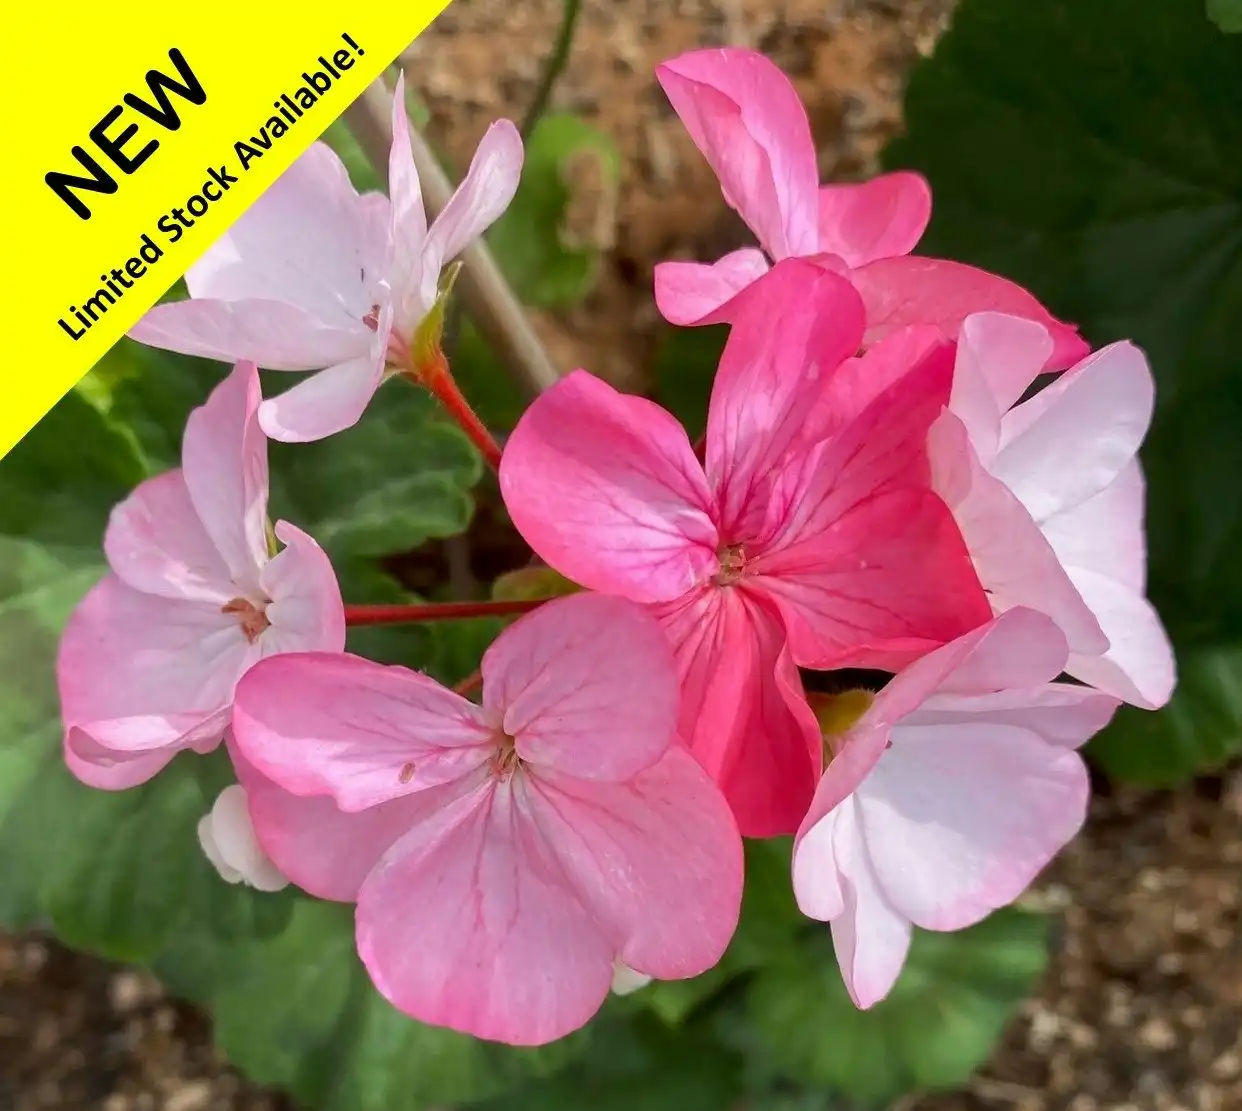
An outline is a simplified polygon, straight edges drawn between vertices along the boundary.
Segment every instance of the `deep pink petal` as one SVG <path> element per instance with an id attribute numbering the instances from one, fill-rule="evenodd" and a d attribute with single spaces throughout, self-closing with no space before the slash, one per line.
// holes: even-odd
<path id="1" fill-rule="evenodd" d="M 736 826 L 723 796 L 688 752 L 676 745 L 661 760 L 626 783 L 592 783 L 555 773 L 531 776 L 529 792 L 533 818 L 579 892 L 580 899 L 609 934 L 620 960 L 633 969 L 659 979 L 678 979 L 698 975 L 718 963 L 737 925 L 742 890 L 742 849 Z"/>
<path id="2" fill-rule="evenodd" d="M 344 650 L 346 632 L 343 606 L 339 586 L 327 555 L 309 535 L 289 523 L 281 521 L 274 528 L 277 539 L 285 546 L 262 571 L 260 581 L 264 594 L 271 600 L 265 611 L 270 624 L 261 637 L 264 654 L 299 651 L 340 652 Z"/>
<path id="3" fill-rule="evenodd" d="M 103 544 L 110 568 L 123 582 L 137 590 L 166 597 L 201 600 L 223 605 L 237 594 L 229 570 L 204 529 L 192 503 L 181 471 L 177 469 L 143 482 L 111 512 Z"/>
<path id="4" fill-rule="evenodd" d="M 380 665 L 348 654 L 292 653 L 269 657 L 251 669 L 237 688 L 233 726 L 237 747 L 257 770 L 296 795 L 329 795 L 344 811 L 357 811 L 460 778 L 486 763 L 497 747 L 496 729 L 478 707 L 419 672 Z"/>
<path id="5" fill-rule="evenodd" d="M 767 58 L 750 50 L 724 48 L 687 52 L 657 67 L 657 77 L 679 117 L 719 179 L 727 203 L 738 211 L 773 259 L 813 254 L 817 246 L 817 202 L 818 174 L 815 150 L 805 110 L 788 78 Z"/>
<path id="6" fill-rule="evenodd" d="M 679 707 L 679 691 L 672 655 L 659 624 L 646 610 L 624 599 L 586 593 L 557 599 L 522 617 L 492 644 L 482 658 L 484 705 L 516 741 L 517 755 L 534 767 L 584 779 L 613 781 L 628 779 L 659 760 L 673 739 Z"/>
<path id="7" fill-rule="evenodd" d="M 536 1046 L 557 1039 L 584 1025 L 605 1001 L 612 979 L 616 948 L 568 881 L 563 867 L 527 814 L 521 775 L 480 789 L 429 815 L 392 848 L 362 885 L 357 908 L 357 949 L 377 988 L 395 1007 L 418 1020 L 487 1039 Z M 418 942 L 412 944 L 411 923 L 417 923 Z"/>
<path id="8" fill-rule="evenodd" d="M 743 248 L 725 255 L 714 264 L 680 261 L 658 262 L 654 274 L 654 288 L 657 307 L 664 318 L 672 324 L 686 326 L 702 323 L 704 318 L 717 312 L 738 294 L 768 271 L 770 265 L 762 252 L 754 248 Z"/>
<path id="9" fill-rule="evenodd" d="M 883 174 L 859 184 L 832 184 L 820 187 L 818 194 L 818 251 L 838 255 L 851 267 L 858 267 L 878 259 L 907 255 L 919 241 L 930 219 L 932 199 L 929 185 L 920 174 L 905 171 Z"/>
<path id="10" fill-rule="evenodd" d="M 819 772 L 821 741 L 815 717 L 803 696 L 800 679 L 788 651 L 779 614 L 761 595 L 744 589 L 708 587 L 657 609 L 675 651 L 682 684 L 681 732 L 694 755 L 724 792 L 744 836 L 777 836 L 792 833 L 807 810 Z"/>
<path id="11" fill-rule="evenodd" d="M 867 306 L 867 343 L 873 343 L 896 330 L 913 325 L 933 324 L 941 328 L 947 338 L 956 338 L 964 319 L 974 313 L 992 311 L 1021 317 L 1043 323 L 1053 336 L 1054 349 L 1045 370 L 1063 369 L 1085 356 L 1089 349 L 1074 327 L 1054 319 L 1030 293 L 1010 281 L 973 267 L 944 260 L 907 256 L 878 260 L 852 271 L 851 278 Z"/>
<path id="12" fill-rule="evenodd" d="M 256 418 L 261 396 L 257 369 L 253 363 L 239 363 L 213 391 L 205 403 L 188 416 L 182 447 L 182 470 L 189 496 L 205 530 L 230 571 L 234 584 L 245 589 L 256 587 L 260 567 L 267 561 L 267 520 L 268 472 L 266 442 Z"/>
<path id="13" fill-rule="evenodd" d="M 259 411 L 259 420 L 265 434 L 275 440 L 286 442 L 310 442 L 326 438 L 355 425 L 362 416 L 383 379 L 383 355 L 371 352 L 358 358 L 330 366 L 302 380 L 283 392 L 262 402 Z"/>
<path id="14" fill-rule="evenodd" d="M 774 475 L 817 434 L 807 426 L 807 415 L 841 363 L 858 350 L 863 330 L 863 305 L 847 280 L 799 258 L 783 261 L 734 300 L 729 308 L 733 323 L 713 386 L 706 435 L 706 471 L 719 507 L 718 522 L 725 540 L 752 537 L 758 532 L 767 509 L 768 492 Z"/>
<path id="15" fill-rule="evenodd" d="M 717 532 L 710 515 L 711 496 L 684 429 L 667 412 L 645 399 L 624 395 L 583 371 L 575 371 L 544 392 L 526 411 L 505 446 L 500 469 L 501 492 L 515 526 L 540 557 L 565 576 L 589 588 L 643 602 L 674 599 L 717 570 Z"/>

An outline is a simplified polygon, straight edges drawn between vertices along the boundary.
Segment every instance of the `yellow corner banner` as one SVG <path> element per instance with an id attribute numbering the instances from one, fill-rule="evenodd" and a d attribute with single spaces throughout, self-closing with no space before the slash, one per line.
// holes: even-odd
<path id="1" fill-rule="evenodd" d="M 174 18 L 166 5 L 67 4 L 9 29 L 23 44 L 10 61 L 10 110 L 6 131 L 8 158 L 0 187 L 6 231 L 6 350 L 0 364 L 0 457 L 7 453 L 232 223 L 425 28 L 450 0 L 403 0 L 402 4 L 302 5 L 276 18 L 270 5 L 220 0 L 198 19 Z M 21 97 L 29 97 L 29 111 L 19 111 Z"/>

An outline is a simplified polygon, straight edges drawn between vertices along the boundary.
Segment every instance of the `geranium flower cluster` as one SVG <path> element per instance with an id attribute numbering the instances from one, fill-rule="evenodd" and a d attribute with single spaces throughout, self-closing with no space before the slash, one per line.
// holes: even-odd
<path id="1" fill-rule="evenodd" d="M 271 890 L 291 882 L 318 898 L 356 903 L 357 951 L 381 993 L 415 1019 L 514 1044 L 542 1044 L 585 1024 L 613 989 L 699 974 L 719 961 L 739 920 L 743 837 L 795 835 L 791 882 L 803 913 L 828 923 L 848 992 L 864 1008 L 886 995 L 904 963 L 912 929 L 960 930 L 1017 897 L 1084 821 L 1089 783 L 1078 749 L 1124 702 L 1155 709 L 1173 690 L 1173 655 L 1144 591 L 1143 482 L 1136 455 L 1151 418 L 1153 384 L 1143 353 L 1124 341 L 1095 351 L 1012 282 L 963 265 L 910 255 L 930 216 L 930 190 L 917 174 L 888 174 L 861 185 L 818 185 L 808 121 L 787 79 L 760 55 L 737 49 L 684 54 L 658 70 L 671 102 L 761 245 L 706 264 L 667 262 L 656 271 L 656 302 L 671 322 L 729 324 L 701 445 L 661 408 L 577 369 L 531 404 L 499 455 L 500 488 L 514 525 L 539 559 L 582 589 L 530 607 L 483 655 L 479 696 L 344 652 L 347 611 L 325 552 L 294 525 L 267 521 L 266 438 L 315 440 L 356 422 L 384 378 L 446 376 L 439 336 L 445 265 L 502 213 L 515 191 L 523 152 L 511 123 L 492 126 L 454 199 L 429 230 L 410 151 L 401 86 L 394 101 L 389 197 L 356 194 L 333 151 L 317 144 L 189 272 L 190 300 L 156 307 L 132 332 L 142 342 L 238 364 L 187 423 L 181 469 L 145 482 L 113 513 L 104 544 L 111 572 L 81 603 L 64 634 L 59 662 L 67 763 L 84 783 L 111 790 L 147 781 L 179 752 L 226 745 L 238 777 L 199 826 L 204 849 L 225 879 Z M 262 400 L 257 368 L 319 371 L 279 396 Z M 813 674 L 846 668 L 892 673 L 865 690 Z"/>

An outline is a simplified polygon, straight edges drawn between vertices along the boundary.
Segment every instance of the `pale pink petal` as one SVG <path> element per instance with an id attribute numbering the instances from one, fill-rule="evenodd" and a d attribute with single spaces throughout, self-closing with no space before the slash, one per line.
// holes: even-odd
<path id="1" fill-rule="evenodd" d="M 1001 435 L 1001 419 L 1038 377 L 1052 355 L 1053 343 L 1047 329 L 1038 322 L 996 313 L 978 313 L 967 318 L 961 328 L 950 407 L 967 429 L 975 452 L 986 467 L 995 457 Z"/>
<path id="2" fill-rule="evenodd" d="M 523 144 L 517 128 L 510 120 L 502 119 L 493 123 L 481 139 L 466 174 L 430 229 L 426 254 L 437 269 L 454 258 L 493 224 L 507 209 L 516 192 L 524 160 Z"/>
<path id="3" fill-rule="evenodd" d="M 1041 525 L 1043 534 L 1065 566 L 1107 575 L 1137 594 L 1143 594 L 1146 584 L 1145 483 L 1137 457 L 1105 489 L 1074 507 L 1046 519 Z"/>
<path id="4" fill-rule="evenodd" d="M 686 326 L 703 322 L 704 318 L 719 311 L 740 292 L 767 272 L 770 266 L 763 253 L 755 248 L 741 248 L 722 257 L 713 264 L 681 261 L 658 262 L 654 272 L 654 290 L 657 307 L 664 318 L 672 324 Z"/>
<path id="5" fill-rule="evenodd" d="M 1062 369 L 1081 359 L 1089 350 L 1073 326 L 1055 320 L 1029 292 L 1003 278 L 960 263 L 920 257 L 908 256 L 878 260 L 852 271 L 850 277 L 867 306 L 868 345 L 895 331 L 911 325 L 937 325 L 949 339 L 956 339 L 963 321 L 971 314 L 988 311 L 1031 319 L 1047 326 L 1055 343 L 1046 370 Z"/>
<path id="6" fill-rule="evenodd" d="M 816 253 L 818 173 L 815 150 L 805 110 L 788 78 L 767 58 L 751 50 L 724 48 L 687 52 L 657 67 L 657 77 L 679 117 L 719 179 L 727 203 L 739 212 L 773 259 Z"/>
<path id="7" fill-rule="evenodd" d="M 817 722 L 804 697 L 799 676 L 788 651 L 779 613 L 759 592 L 736 588 L 705 588 L 657 610 L 675 652 L 682 685 L 681 733 L 698 761 L 723 791 L 744 836 L 778 836 L 794 832 L 812 798 L 820 768 L 821 740 Z"/>
<path id="8" fill-rule="evenodd" d="M 630 968 L 659 979 L 678 979 L 698 975 L 718 963 L 737 925 L 742 889 L 742 844 L 725 799 L 688 752 L 678 746 L 627 783 L 586 782 L 564 774 L 537 772 L 530 777 L 528 793 L 533 819 L 573 883 L 581 900 L 607 934 L 621 960 Z"/>
<path id="9" fill-rule="evenodd" d="M 389 230 L 391 257 L 387 279 L 397 300 L 409 303 L 409 311 L 421 319 L 434 298 L 434 286 L 439 271 L 425 274 L 424 257 L 428 228 L 420 180 L 413 157 L 406 103 L 404 71 L 399 74 L 393 93 L 391 115 L 392 140 L 388 166 L 388 184 L 392 199 Z"/>
<path id="10" fill-rule="evenodd" d="M 483 706 L 501 720 L 504 733 L 515 738 L 517 755 L 535 768 L 591 780 L 626 780 L 658 761 L 673 739 L 679 707 L 679 690 L 672 655 L 658 622 L 634 602 L 585 592 L 553 601 L 526 615 L 499 636 L 482 657 Z"/>
<path id="11" fill-rule="evenodd" d="M 123 501 L 112 510 L 104 539 L 104 549 L 110 568 L 123 582 L 137 590 L 166 597 L 201 600 L 223 605 L 237 594 L 228 569 L 202 525 L 192 503 L 181 471 L 177 469 L 143 482 Z"/>
<path id="12" fill-rule="evenodd" d="M 818 194 L 818 251 L 838 255 L 851 267 L 857 267 L 877 259 L 907 255 L 919 241 L 930 219 L 932 202 L 930 186 L 920 174 L 905 171 L 883 174 L 859 184 L 832 184 L 820 187 Z"/>
<path id="13" fill-rule="evenodd" d="M 383 360 L 371 353 L 320 371 L 302 380 L 284 392 L 262 402 L 258 413 L 263 432 L 273 439 L 284 442 L 308 442 L 324 439 L 357 424 L 383 380 Z"/>
<path id="14" fill-rule="evenodd" d="M 1159 708 L 1169 701 L 1176 681 L 1175 662 L 1170 642 L 1156 611 L 1143 596 L 1106 575 L 1071 567 L 1069 571 L 1071 579 L 1099 621 L 1110 642 L 1109 650 L 1102 655 L 1072 654 L 1066 669 L 1069 674 L 1127 702 L 1148 709 Z"/>
<path id="15" fill-rule="evenodd" d="M 994 612 L 1000 613 L 1017 606 L 1026 606 L 1051 616 L 1060 627 L 1074 651 L 1097 654 L 1107 649 L 1109 640 L 1035 520 L 1008 487 L 982 469 L 960 421 L 951 413 L 944 413 L 933 427 L 928 441 L 935 489 L 951 508 Z"/>
<path id="16" fill-rule="evenodd" d="M 966 694 L 938 693 L 930 697 L 916 713 L 917 722 L 924 724 L 954 725 L 986 712 L 988 721 L 1027 728 L 1039 734 L 1048 744 L 1077 749 L 1108 724 L 1120 704 L 1118 699 L 1085 686 L 1059 682 L 1050 682 L 1034 688 L 1010 688 L 987 693 Z"/>
<path id="17" fill-rule="evenodd" d="M 342 331 L 355 329 L 372 308 L 387 252 L 385 228 L 373 218 L 375 199 L 358 196 L 339 157 L 324 142 L 316 142 L 250 206 L 185 274 L 191 297 L 225 301 L 274 300 L 301 308 L 323 326 Z M 251 352 L 241 352 L 242 358 L 254 358 Z M 338 360 L 325 358 L 319 367 Z"/>
<path id="18" fill-rule="evenodd" d="M 629 995 L 651 983 L 654 978 L 645 974 L 637 972 L 620 961 L 614 963 L 614 973 L 610 990 L 613 995 L 622 996 Z"/>
<path id="19" fill-rule="evenodd" d="M 154 305 L 126 334 L 137 342 L 160 349 L 232 363 L 245 357 L 270 370 L 298 371 L 316 369 L 356 357 L 368 348 L 369 334 L 361 317 L 354 321 L 344 320 L 329 326 L 304 308 L 271 299 L 221 300 L 209 298 L 197 298 Z"/>
<path id="20" fill-rule="evenodd" d="M 500 469 L 501 492 L 515 526 L 539 556 L 560 573 L 586 587 L 642 602 L 674 599 L 717 570 L 717 533 L 710 514 L 711 496 L 684 429 L 665 411 L 646 399 L 624 395 L 583 371 L 575 371 L 544 392 L 526 411 L 505 446 Z"/>
<path id="21" fill-rule="evenodd" d="M 1003 419 L 1000 450 L 988 469 L 1014 492 L 1038 522 L 1103 491 L 1134 459 L 1151 421 L 1154 399 L 1154 383 L 1143 352 L 1126 341 L 1099 350 Z"/>
<path id="22" fill-rule="evenodd" d="M 182 471 L 189 496 L 204 528 L 228 568 L 234 583 L 245 590 L 257 586 L 259 570 L 267 560 L 267 520 L 268 472 L 266 442 L 258 423 L 257 412 L 262 399 L 257 370 L 253 363 L 240 362 L 212 392 L 205 403 L 189 415 L 182 444 Z"/>
<path id="23" fill-rule="evenodd" d="M 271 625 L 260 637 L 264 654 L 298 651 L 340 652 L 344 650 L 346 632 L 343 605 L 336 577 L 328 557 L 311 537 L 291 524 L 281 521 L 275 525 L 276 538 L 285 546 L 262 571 L 260 581 L 264 593 L 270 600 L 265 612 Z"/>
<path id="24" fill-rule="evenodd" d="M 123 790 L 145 783 L 161 771 L 177 755 L 178 747 L 170 747 L 132 753 L 106 748 L 81 729 L 71 727 L 66 730 L 63 743 L 63 753 L 67 768 L 79 781 L 92 788 L 106 790 Z"/>
<path id="25" fill-rule="evenodd" d="M 483 788 L 428 816 L 390 850 L 361 887 L 356 918 L 358 951 L 376 987 L 396 1008 L 422 1022 L 516 1045 L 540 1045 L 561 1037 L 584 1025 L 608 997 L 616 949 L 579 897 L 541 834 L 525 814 L 521 775 Z M 416 922 L 419 936 L 435 939 L 435 944 L 412 944 L 411 925 Z"/>
<path id="26" fill-rule="evenodd" d="M 237 783 L 225 788 L 217 798 L 210 811 L 198 824 L 198 837 L 205 854 L 226 881 L 231 883 L 244 882 L 260 891 L 273 892 L 286 887 L 289 881 L 265 854 L 256 838 L 244 788 Z"/>
<path id="27" fill-rule="evenodd" d="M 356 811 L 456 779 L 486 763 L 496 749 L 496 731 L 480 708 L 421 673 L 380 665 L 348 654 L 292 653 L 268 657 L 250 670 L 237 687 L 233 724 L 236 746 L 256 769 L 290 792 L 302 795 L 329 795 L 343 810 Z"/>
<path id="28" fill-rule="evenodd" d="M 756 536 L 766 513 L 771 483 L 790 457 L 818 438 L 818 429 L 808 428 L 807 417 L 842 362 L 858 351 L 864 324 L 862 303 L 847 280 L 801 259 L 786 259 L 735 299 L 729 308 L 733 323 L 713 386 L 707 426 L 705 470 L 716 497 L 719 527 L 726 536 Z"/>

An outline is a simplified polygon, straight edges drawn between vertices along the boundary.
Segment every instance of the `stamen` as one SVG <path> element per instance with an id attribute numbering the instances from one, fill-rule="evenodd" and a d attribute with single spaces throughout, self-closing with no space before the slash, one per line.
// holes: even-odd
<path id="1" fill-rule="evenodd" d="M 221 607 L 221 612 L 237 616 L 240 626 L 249 643 L 253 644 L 271 624 L 265 612 L 265 607 L 259 607 L 248 599 L 236 597 Z"/>
<path id="2" fill-rule="evenodd" d="M 373 332 L 378 332 L 380 307 L 378 303 L 372 305 L 368 313 L 362 317 L 362 321 L 367 328 Z"/>
<path id="3" fill-rule="evenodd" d="M 507 734 L 503 734 L 500 744 L 490 763 L 491 770 L 496 777 L 503 780 L 509 778 L 520 765 L 521 761 L 516 752 L 515 739 Z"/>
<path id="4" fill-rule="evenodd" d="M 415 765 L 412 763 L 406 763 L 402 768 L 399 774 L 398 778 L 400 785 L 407 785 L 411 780 L 415 772 Z"/>
<path id="5" fill-rule="evenodd" d="M 719 570 L 713 579 L 717 585 L 725 586 L 734 584 L 744 576 L 747 558 L 743 544 L 723 546 L 718 553 Z"/>

